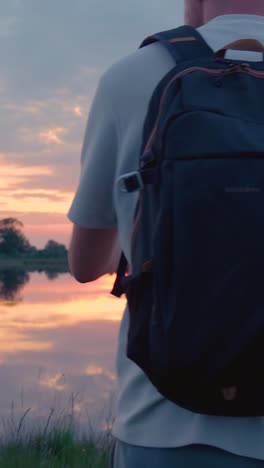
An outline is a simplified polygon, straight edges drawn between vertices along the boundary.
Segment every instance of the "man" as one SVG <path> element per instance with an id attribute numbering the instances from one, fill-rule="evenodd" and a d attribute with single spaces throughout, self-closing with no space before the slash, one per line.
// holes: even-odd
<path id="1" fill-rule="evenodd" d="M 137 195 L 123 193 L 116 182 L 120 175 L 137 170 L 144 121 L 149 101 L 156 86 L 163 77 L 175 65 L 172 58 L 160 44 L 155 43 L 132 54 L 110 68 L 101 79 L 90 114 L 82 154 L 82 163 L 80 183 L 68 217 L 74 224 L 69 256 L 71 270 L 77 280 L 84 283 L 95 280 L 104 274 L 116 270 L 121 248 L 130 261 L 130 244 L 134 213 Z M 151 384 L 141 370 L 126 357 L 126 345 L 128 325 L 128 311 L 126 309 L 120 330 L 117 366 L 119 385 L 116 419 L 113 430 L 116 442 L 112 457 L 112 468 L 171 467 L 251 467 L 264 466 L 264 418 L 231 418 L 194 414 L 164 399 Z M 264 44 L 264 0 L 185 0 L 185 22 L 196 27 L 212 49 L 216 51 L 237 40 L 253 38 Z M 240 58 L 241 52 L 233 52 L 235 58 Z M 251 60 L 259 60 L 257 55 Z"/>

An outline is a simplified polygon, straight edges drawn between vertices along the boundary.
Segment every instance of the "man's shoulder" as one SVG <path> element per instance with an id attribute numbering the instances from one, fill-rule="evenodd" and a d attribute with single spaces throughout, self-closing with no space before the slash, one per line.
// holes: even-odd
<path id="1" fill-rule="evenodd" d="M 102 75 L 101 81 L 107 89 L 119 89 L 126 85 L 132 83 L 135 85 L 141 78 L 143 79 L 144 75 L 155 71 L 161 69 L 168 64 L 171 60 L 168 56 L 164 48 L 159 43 L 155 43 L 141 49 L 137 49 L 111 65 Z"/>

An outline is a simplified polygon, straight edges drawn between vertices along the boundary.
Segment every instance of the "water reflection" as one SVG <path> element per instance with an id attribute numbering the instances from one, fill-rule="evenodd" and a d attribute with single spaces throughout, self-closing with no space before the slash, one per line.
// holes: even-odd
<path id="1" fill-rule="evenodd" d="M 13 267 L 0 270 L 0 300 L 10 303 L 21 301 L 24 299 L 20 294 L 23 289 L 30 279 L 30 274 L 27 270 L 20 267 Z M 62 268 L 58 269 L 54 268 L 45 268 L 45 267 L 38 270 L 38 273 L 45 273 L 46 277 L 51 281 L 56 280 L 61 274 L 69 272 L 67 268 L 65 272 Z"/>
<path id="2" fill-rule="evenodd" d="M 51 270 L 46 270 L 45 272 L 47 277 L 49 280 L 53 280 L 57 278 L 58 278 L 61 273 L 57 271 Z"/>
<path id="3" fill-rule="evenodd" d="M 16 271 L 2 271 L 1 275 L 0 334 L 0 372 L 1 390 L 0 409 L 1 421 L 11 417 L 11 413 L 15 412 L 19 422 L 19 416 L 27 407 L 32 408 L 27 418 L 33 422 L 41 416 L 45 422 L 52 407 L 60 414 L 72 406 L 72 400 L 74 396 L 74 411 L 83 428 L 88 428 L 88 421 L 92 419 L 94 426 L 101 427 L 105 424 L 106 414 L 109 410 L 109 399 L 115 391 L 115 357 L 119 324 L 124 307 L 124 301 L 112 297 L 109 293 L 113 281 L 113 277 L 107 276 L 96 282 L 85 285 L 77 283 L 67 272 L 51 278 L 43 272 L 30 274 Z M 22 293 L 23 301 L 16 300 Z"/>
<path id="4" fill-rule="evenodd" d="M 19 295 L 21 290 L 29 281 L 30 277 L 28 272 L 24 270 L 14 268 L 12 269 L 7 269 L 0 272 L 0 299 L 1 299 L 7 302 L 16 302 L 22 298 Z"/>

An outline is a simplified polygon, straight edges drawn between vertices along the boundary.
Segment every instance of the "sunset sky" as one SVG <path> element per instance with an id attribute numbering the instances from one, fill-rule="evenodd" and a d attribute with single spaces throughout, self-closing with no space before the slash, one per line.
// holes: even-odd
<path id="1" fill-rule="evenodd" d="M 78 181 L 80 153 L 87 117 L 99 77 L 112 63 L 135 50 L 143 39 L 151 33 L 178 26 L 183 20 L 182 0 L 0 0 L 0 54 L 1 58 L 0 79 L 0 113 L 1 129 L 0 152 L 0 219 L 11 216 L 16 217 L 24 223 L 24 232 L 34 246 L 42 247 L 50 238 L 68 244 L 71 226 L 66 217 Z"/>

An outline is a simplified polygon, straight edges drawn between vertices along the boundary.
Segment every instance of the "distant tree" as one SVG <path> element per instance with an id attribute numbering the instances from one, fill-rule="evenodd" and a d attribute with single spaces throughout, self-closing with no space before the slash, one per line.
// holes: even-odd
<path id="1" fill-rule="evenodd" d="M 67 250 L 65 246 L 53 240 L 49 240 L 45 246 L 43 250 L 44 255 L 47 257 L 53 257 L 51 258 L 58 257 L 65 257 L 67 254 Z"/>
<path id="2" fill-rule="evenodd" d="M 25 236 L 22 231 L 23 225 L 20 221 L 15 218 L 7 218 L 0 220 L 0 253 L 12 256 L 14 255 L 27 253 L 31 248 L 30 244 L 28 240 Z"/>
<path id="3" fill-rule="evenodd" d="M 38 253 L 38 251 L 36 247 L 34 246 L 30 246 L 30 247 L 28 251 L 28 255 L 31 257 L 33 257 L 37 255 Z"/>
<path id="4" fill-rule="evenodd" d="M 8 228 L 12 227 L 13 228 L 19 229 L 23 228 L 23 223 L 16 218 L 9 217 L 11 218 L 5 218 L 1 220 L 0 221 L 0 226 L 3 227 L 1 226 Z"/>

